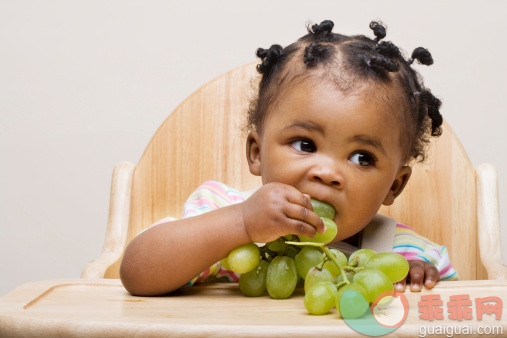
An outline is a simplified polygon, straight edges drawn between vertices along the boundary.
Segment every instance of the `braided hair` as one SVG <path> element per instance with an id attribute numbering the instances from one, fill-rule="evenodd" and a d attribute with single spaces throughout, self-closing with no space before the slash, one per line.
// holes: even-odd
<path id="1" fill-rule="evenodd" d="M 303 81 L 318 74 L 317 69 L 321 70 L 320 77 L 332 81 L 344 94 L 353 89 L 362 81 L 373 81 L 381 85 L 394 84 L 399 89 L 397 94 L 399 98 L 397 102 L 404 111 L 402 133 L 400 140 L 405 152 L 402 162 L 407 163 L 413 160 L 425 161 L 426 149 L 430 136 L 439 137 L 442 132 L 441 126 L 443 121 L 440 111 L 441 101 L 433 95 L 429 89 L 425 88 L 419 73 L 411 67 L 414 61 L 424 65 L 434 64 L 430 51 L 422 47 L 416 48 L 407 61 L 400 49 L 391 42 L 382 40 L 386 35 L 386 27 L 380 22 L 374 21 L 370 23 L 370 28 L 373 32 L 373 39 L 363 35 L 348 36 L 331 32 L 335 23 L 327 19 L 319 24 L 307 25 L 307 34 L 285 48 L 277 44 L 272 45 L 268 49 L 258 48 L 256 54 L 262 61 L 256 67 L 261 76 L 256 95 L 250 102 L 246 129 L 262 133 L 262 124 L 268 111 L 291 83 Z"/>

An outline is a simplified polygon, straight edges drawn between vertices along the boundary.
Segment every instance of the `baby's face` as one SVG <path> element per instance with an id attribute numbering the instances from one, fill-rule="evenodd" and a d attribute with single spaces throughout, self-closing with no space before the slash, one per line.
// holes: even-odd
<path id="1" fill-rule="evenodd" d="M 290 185 L 318 200 L 331 204 L 336 210 L 335 221 L 338 227 L 338 234 L 334 241 L 343 240 L 361 231 L 375 215 L 382 204 L 390 205 L 405 186 L 411 172 L 410 167 L 401 167 L 402 151 L 399 141 L 400 127 L 397 117 L 400 111 L 391 111 L 387 104 L 378 105 L 383 100 L 374 100 L 361 90 L 353 94 L 344 94 L 327 86 L 314 84 L 308 81 L 288 90 L 274 109 L 269 112 L 264 122 L 262 135 L 251 132 L 246 145 L 251 158 L 258 154 L 257 158 L 250 162 L 251 173 L 262 176 L 263 184 L 278 182 Z"/>

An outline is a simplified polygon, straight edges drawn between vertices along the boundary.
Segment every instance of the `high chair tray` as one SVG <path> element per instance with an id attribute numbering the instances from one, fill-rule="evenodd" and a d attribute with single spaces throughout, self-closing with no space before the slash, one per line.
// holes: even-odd
<path id="1" fill-rule="evenodd" d="M 131 296 L 117 279 L 86 280 L 82 279 L 61 279 L 35 282 L 22 285 L 0 298 L 0 337 L 21 336 L 98 336 L 102 337 L 147 336 L 271 336 L 319 336 L 340 337 L 361 335 L 349 327 L 343 319 L 338 319 L 335 308 L 328 315 L 316 316 L 308 314 L 303 303 L 303 290 L 299 287 L 291 298 L 283 300 L 275 300 L 265 296 L 252 298 L 241 295 L 237 284 L 219 283 L 194 286 L 163 297 L 141 297 Z M 397 337 L 420 336 L 421 326 L 459 326 L 477 330 L 481 327 L 495 328 L 499 335 L 507 335 L 506 313 L 497 321 L 494 314 L 483 315 L 482 320 L 477 319 L 476 298 L 496 296 L 500 298 L 503 304 L 507 304 L 507 281 L 478 280 L 439 282 L 435 289 L 414 293 L 405 290 L 409 305 L 408 317 L 402 326 L 388 336 Z M 443 319 L 430 321 L 419 318 L 421 295 L 439 294 L 443 304 Z M 471 301 L 472 319 L 459 321 L 449 319 L 447 303 L 455 295 L 468 295 Z"/>

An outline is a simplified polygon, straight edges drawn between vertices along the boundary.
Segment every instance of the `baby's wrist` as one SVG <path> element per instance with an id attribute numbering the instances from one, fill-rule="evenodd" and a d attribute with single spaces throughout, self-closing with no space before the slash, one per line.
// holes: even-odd
<path id="1" fill-rule="evenodd" d="M 238 239 L 242 242 L 244 242 L 244 244 L 251 243 L 252 241 L 248 232 L 247 228 L 247 224 L 245 214 L 245 207 L 244 202 L 242 203 L 235 204 L 230 207 L 232 208 L 235 215 L 235 219 L 237 219 L 236 226 L 236 227 L 238 231 Z"/>

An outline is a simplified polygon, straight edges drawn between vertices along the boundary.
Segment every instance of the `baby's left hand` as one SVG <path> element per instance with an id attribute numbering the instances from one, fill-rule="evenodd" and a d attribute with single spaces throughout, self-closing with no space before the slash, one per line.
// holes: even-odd
<path id="1" fill-rule="evenodd" d="M 394 286 L 396 291 L 405 291 L 407 281 L 411 283 L 410 288 L 412 292 L 420 292 L 423 284 L 429 289 L 433 288 L 440 279 L 438 269 L 432 264 L 424 261 L 414 260 L 407 260 L 409 264 L 409 272 L 405 278 L 399 282 L 395 283 Z"/>

